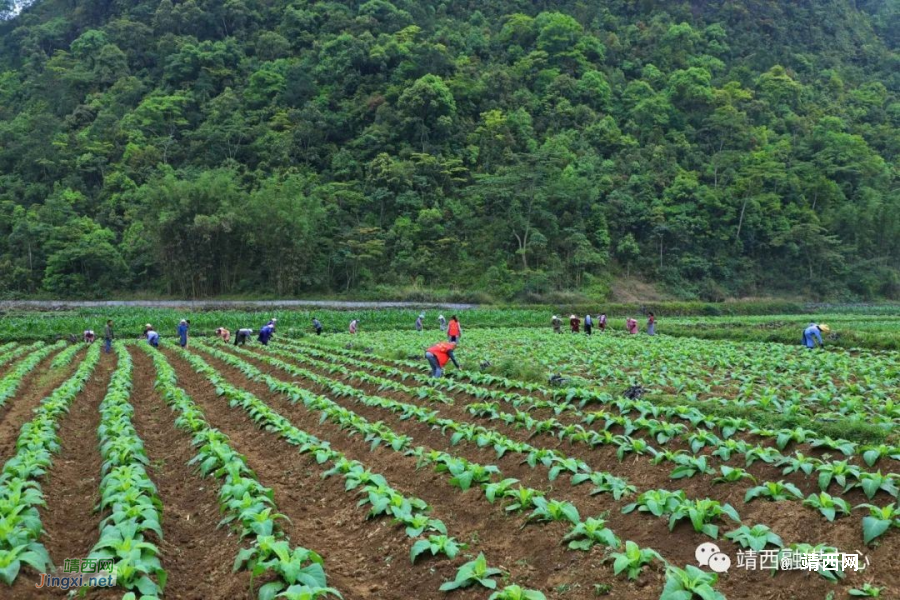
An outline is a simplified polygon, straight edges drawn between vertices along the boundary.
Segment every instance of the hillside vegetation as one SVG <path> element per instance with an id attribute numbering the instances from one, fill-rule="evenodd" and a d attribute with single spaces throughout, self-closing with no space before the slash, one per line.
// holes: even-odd
<path id="1" fill-rule="evenodd" d="M 776 0 L 445 1 L 167 0 L 42 0 L 0 26 L 0 279 L 0 295 L 47 293 L 69 297 L 136 291 L 199 296 L 265 291 L 282 295 L 414 285 L 488 291 L 500 298 L 578 288 L 602 294 L 611 275 L 641 276 L 680 297 L 709 299 L 787 291 L 811 297 L 900 297 L 900 49 L 900 1 Z"/>

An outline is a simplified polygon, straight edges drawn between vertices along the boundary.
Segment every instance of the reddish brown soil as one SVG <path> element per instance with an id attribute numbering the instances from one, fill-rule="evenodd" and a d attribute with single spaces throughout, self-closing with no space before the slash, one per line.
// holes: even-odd
<path id="1" fill-rule="evenodd" d="M 641 489 L 683 489 L 689 497 L 715 497 L 733 504 L 739 511 L 745 523 L 766 523 L 788 542 L 826 542 L 848 552 L 861 548 L 860 515 L 831 525 L 815 512 L 795 502 L 772 503 L 759 500 L 746 505 L 742 503 L 745 487 L 732 485 L 712 486 L 698 478 L 676 481 L 668 479 L 669 468 L 654 467 L 644 459 L 630 458 L 620 464 L 611 449 L 590 449 L 583 445 L 575 446 L 566 444 L 559 448 L 566 454 L 582 458 L 599 470 L 618 471 Z M 614 510 L 611 516 L 611 526 L 619 535 L 660 551 L 665 557 L 680 565 L 693 563 L 693 549 L 708 538 L 695 534 L 688 526 L 678 525 L 673 536 L 665 529 L 663 520 L 655 520 L 663 526 L 662 530 L 645 522 L 634 522 L 633 515 L 618 515 L 622 502 L 617 506 L 607 499 L 587 501 L 580 495 L 585 493 L 585 488 L 568 489 L 557 482 L 554 497 L 571 501 L 578 506 L 582 514 L 594 514 L 606 504 L 606 508 Z M 410 421 L 401 421 L 387 411 L 368 407 L 348 400 L 340 400 L 342 404 L 371 420 L 384 420 L 396 431 L 412 435 L 418 444 L 428 440 L 427 444 L 473 460 L 500 466 L 505 476 L 513 476 L 534 487 L 546 487 L 547 481 L 534 480 L 534 473 L 525 472 L 506 458 L 492 460 L 492 452 L 465 447 L 446 448 L 446 441 L 434 440 L 434 432 Z M 718 587 L 731 598 L 741 598 L 740 594 L 752 589 L 755 598 L 777 598 L 786 589 L 783 584 L 800 577 L 800 573 L 780 573 L 777 579 L 778 589 L 774 589 L 767 578 L 758 573 L 733 572 Z M 897 589 L 896 574 L 883 566 L 889 563 L 890 551 L 880 548 L 867 552 L 874 565 L 867 575 L 883 573 L 882 584 L 890 584 L 890 589 Z M 814 580 L 802 583 L 805 593 L 826 595 L 830 585 L 816 575 Z M 558 441 L 548 436 L 540 436 L 530 442 L 540 447 L 559 447 Z M 440 405 L 441 413 L 458 420 L 472 420 L 454 408 Z M 256 366 L 282 379 L 289 380 L 289 376 L 257 361 L 249 360 Z M 739 548 L 726 540 L 718 544 L 734 558 Z M 373 396 L 378 393 L 370 386 L 354 384 Z M 848 501 L 861 501 L 854 492 L 845 495 Z M 859 582 L 861 574 L 853 574 L 847 580 Z M 887 539 L 883 546 L 896 546 L 894 539 Z M 806 485 L 801 487 L 814 487 L 813 483 L 798 476 Z M 690 536 L 691 541 L 686 544 L 679 534 Z M 882 569 L 875 570 L 876 559 L 882 561 Z M 529 436 L 518 434 L 509 437 L 524 439 Z M 507 427 L 504 433 L 512 434 L 516 431 Z M 303 383 L 305 387 L 321 392 L 313 386 Z M 413 402 L 411 397 L 397 399 Z M 748 578 L 755 582 L 748 587 Z M 644 521 L 652 517 L 639 517 Z"/>
<path id="2" fill-rule="evenodd" d="M 205 377 L 195 373 L 188 364 L 171 352 L 166 352 L 176 372 L 181 386 L 204 411 L 209 422 L 229 436 L 233 447 L 245 455 L 249 466 L 256 472 L 262 484 L 272 488 L 278 510 L 290 518 L 281 524 L 293 543 L 318 551 L 323 556 L 330 585 L 340 589 L 347 600 L 370 599 L 401 600 L 438 597 L 437 588 L 456 571 L 448 561 L 424 561 L 410 569 L 408 554 L 411 545 L 403 531 L 386 520 L 365 521 L 365 509 L 356 507 L 358 497 L 343 490 L 343 479 L 336 477 L 321 479 L 322 468 L 310 457 L 301 455 L 277 435 L 258 429 L 240 408 L 230 409 Z M 458 597 L 464 599 L 481 597 L 462 592 Z"/>
<path id="3" fill-rule="evenodd" d="M 199 600 L 210 598 L 255 598 L 250 589 L 250 574 L 245 571 L 232 574 L 232 565 L 242 545 L 237 534 L 226 527 L 216 527 L 221 518 L 217 496 L 218 484 L 214 478 L 203 479 L 188 463 L 196 453 L 191 443 L 190 434 L 174 427 L 175 415 L 153 387 L 156 372 L 150 357 L 140 350 L 131 349 L 134 371 L 131 401 L 135 409 L 134 425 L 150 460 L 149 475 L 156 485 L 163 505 L 163 539 L 160 544 L 163 555 L 162 562 L 168 574 L 166 597 Z"/>
<path id="4" fill-rule="evenodd" d="M 99 490 L 101 459 L 98 446 L 97 429 L 100 419 L 98 407 L 105 395 L 111 374 L 116 364 L 115 354 L 102 354 L 100 362 L 83 390 L 73 401 L 69 414 L 63 417 L 59 433 L 62 449 L 42 483 L 47 506 L 40 511 L 45 533 L 42 539 L 54 563 L 61 570 L 66 558 L 85 558 L 99 538 L 99 526 L 102 516 L 93 510 L 99 500 Z M 34 590 L 34 585 L 39 579 L 31 570 L 25 569 L 12 588 L 13 598 L 19 599 L 65 597 L 67 593 L 57 589 Z M 90 593 L 89 598 L 121 598 L 121 591 L 103 590 Z"/>
<path id="5" fill-rule="evenodd" d="M 308 431 L 315 429 L 321 437 L 330 441 L 333 447 L 364 463 L 374 471 L 382 473 L 396 489 L 423 499 L 433 507 L 435 515 L 445 521 L 452 535 L 462 539 L 479 540 L 472 548 L 484 552 L 490 563 L 498 562 L 509 571 L 513 582 L 541 589 L 549 593 L 557 586 L 567 588 L 574 584 L 592 595 L 594 582 L 612 584 L 621 598 L 648 598 L 641 586 L 649 579 L 657 578 L 659 573 L 652 573 L 637 585 L 614 581 L 607 570 L 599 564 L 605 555 L 599 547 L 586 554 L 569 552 L 559 543 L 569 528 L 559 523 L 545 525 L 535 524 L 527 526 L 523 517 L 506 513 L 501 504 L 490 505 L 479 491 L 474 489 L 464 492 L 450 486 L 446 475 L 434 473 L 429 467 L 416 471 L 414 459 L 384 448 L 371 452 L 358 435 L 350 437 L 329 422 L 319 425 L 319 413 L 310 413 L 301 404 L 291 405 L 282 395 L 271 393 L 265 385 L 247 380 L 239 371 L 203 353 L 203 358 L 240 387 L 252 392 L 275 408 L 296 426 Z M 432 436 L 415 437 L 416 443 L 430 448 L 443 449 L 489 465 L 492 461 L 480 455 L 474 455 L 449 448 L 444 437 L 436 432 L 430 432 Z M 505 475 L 521 478 L 525 484 L 537 483 L 532 487 L 545 487 L 546 480 L 537 478 L 534 471 L 522 466 L 519 472 Z M 563 597 L 589 597 L 576 595 L 574 588 Z M 365 408 L 351 403 L 351 409 Z M 396 431 L 409 432 L 397 426 Z M 369 415 L 357 409 L 358 414 Z M 525 481 L 529 476 L 535 481 Z"/>
<path id="6" fill-rule="evenodd" d="M 76 367 L 77 360 L 65 368 L 55 369 L 50 369 L 50 362 L 54 359 L 55 354 L 46 358 L 30 373 L 23 378 L 18 391 L 14 397 L 9 399 L 0 409 L 0 466 L 15 454 L 16 450 L 15 446 L 21 427 L 33 417 L 33 411 L 47 395 L 71 375 Z"/>

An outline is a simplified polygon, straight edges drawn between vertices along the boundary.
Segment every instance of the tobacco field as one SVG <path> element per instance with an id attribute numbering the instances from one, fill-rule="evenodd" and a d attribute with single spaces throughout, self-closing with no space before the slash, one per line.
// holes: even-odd
<path id="1" fill-rule="evenodd" d="M 499 327 L 465 330 L 456 355 L 463 369 L 449 368 L 442 379 L 431 379 L 423 352 L 442 337 L 439 330 L 313 335 L 279 331 L 270 344 L 239 346 L 197 336 L 183 349 L 166 336 L 158 350 L 134 339 L 115 342 L 109 355 L 98 344 L 21 340 L 0 345 L 0 593 L 5 599 L 63 597 L 66 592 L 35 588 L 40 573 L 59 569 L 66 558 L 107 558 L 117 566 L 117 588 L 84 591 L 87 598 L 288 598 L 517 600 L 610 598 L 663 600 L 900 598 L 900 468 L 900 352 L 857 348 L 814 350 L 786 344 L 606 333 L 553 335 L 548 329 Z M 859 554 L 861 568 L 755 569 L 738 566 L 738 554 L 749 552 Z M 733 562 L 722 574 L 696 564 L 695 548 L 711 541 Z"/>

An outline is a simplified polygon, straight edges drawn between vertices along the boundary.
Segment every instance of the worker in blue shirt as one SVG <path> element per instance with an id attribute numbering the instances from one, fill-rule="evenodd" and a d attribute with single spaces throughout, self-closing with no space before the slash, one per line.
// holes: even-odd
<path id="1" fill-rule="evenodd" d="M 264 345 L 267 345 L 272 336 L 274 332 L 274 327 L 271 325 L 267 325 L 260 329 L 258 341 Z"/>
<path id="2" fill-rule="evenodd" d="M 182 348 L 185 348 L 187 345 L 188 335 L 188 331 L 189 327 L 187 321 L 183 319 L 180 322 L 177 328 L 177 333 L 179 337 L 179 343 Z"/>
<path id="3" fill-rule="evenodd" d="M 816 347 L 816 340 L 821 347 L 825 347 L 821 333 L 827 333 L 831 330 L 827 325 L 811 323 L 803 332 L 802 342 L 807 348 L 812 349 Z"/>

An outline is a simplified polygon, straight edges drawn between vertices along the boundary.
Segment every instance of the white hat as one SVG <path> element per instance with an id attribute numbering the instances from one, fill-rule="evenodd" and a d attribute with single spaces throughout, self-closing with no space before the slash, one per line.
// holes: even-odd
<path id="1" fill-rule="evenodd" d="M 439 314 L 439 318 L 442 319 L 445 317 L 441 314 L 440 316 Z"/>
<path id="2" fill-rule="evenodd" d="M 148 323 L 144 326 L 147 328 L 151 328 L 153 326 L 149 323 Z"/>
<path id="3" fill-rule="evenodd" d="M 272 322 L 277 322 L 277 318 L 272 318 L 272 320 L 271 318 Z"/>
<path id="4" fill-rule="evenodd" d="M 188 322 L 184 319 L 183 319 L 179 322 L 184 323 Z"/>
<path id="5" fill-rule="evenodd" d="M 570 319 L 574 319 L 577 318 L 576 315 L 572 314 L 570 318 Z"/>

